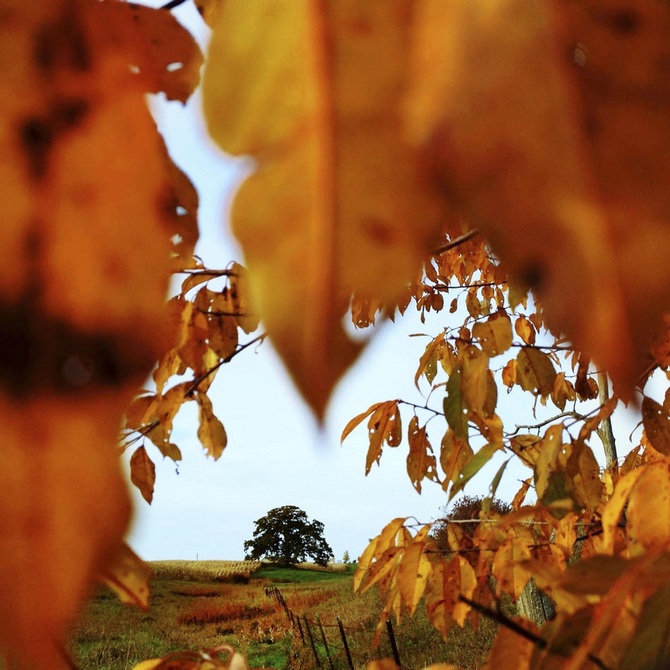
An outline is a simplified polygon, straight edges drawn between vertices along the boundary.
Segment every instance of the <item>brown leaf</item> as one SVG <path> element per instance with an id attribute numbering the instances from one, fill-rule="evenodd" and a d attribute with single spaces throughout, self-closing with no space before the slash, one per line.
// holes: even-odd
<path id="1" fill-rule="evenodd" d="M 547 355 L 539 350 L 531 347 L 523 347 L 516 358 L 516 375 L 517 383 L 525 390 L 530 391 L 544 397 L 549 395 L 553 392 L 554 383 L 557 373 L 551 361 Z"/>
<path id="2" fill-rule="evenodd" d="M 140 491 L 144 499 L 151 505 L 153 497 L 156 476 L 155 471 L 155 465 L 148 455 L 144 446 L 139 446 L 132 455 L 130 461 L 130 473 L 131 481 Z"/>
<path id="3" fill-rule="evenodd" d="M 645 354 L 670 305 L 667 287 L 670 281 L 668 218 L 670 211 L 670 176 L 665 166 L 670 138 L 670 87 L 667 78 L 659 76 L 657 64 L 669 56 L 670 10 L 665 4 L 637 2 L 623 8 L 605 3 L 529 3 L 522 0 L 505 0 L 492 7 L 486 2 L 445 3 L 429 0 L 423 3 L 416 23 L 413 88 L 407 104 L 409 133 L 434 161 L 447 195 L 460 203 L 476 227 L 484 232 L 516 282 L 533 289 L 542 301 L 549 327 L 564 334 L 611 372 L 616 385 L 629 395 L 640 373 L 647 365 Z"/>
<path id="4" fill-rule="evenodd" d="M 661 405 L 649 397 L 645 396 L 642 402 L 642 419 L 646 434 L 649 441 L 655 450 L 665 455 L 670 455 L 670 413 Z"/>
<path id="5" fill-rule="evenodd" d="M 89 2 L 88 6 L 95 24 L 100 32 L 98 37 L 122 47 L 129 57 L 127 74 L 139 81 L 144 90 L 153 93 L 164 92 L 168 100 L 178 100 L 185 103 L 198 85 L 203 57 L 193 37 L 170 12 L 137 4 L 111 0 L 103 2 Z"/>
<path id="6" fill-rule="evenodd" d="M 401 99 L 407 84 L 407 60 L 413 0 L 314 4 L 308 0 L 270 0 L 256 6 L 245 2 L 223 3 L 214 29 L 204 81 L 204 105 L 211 135 L 228 153 L 253 155 L 259 168 L 242 184 L 233 206 L 232 225 L 247 257 L 254 298 L 271 338 L 302 393 L 321 417 L 333 386 L 361 350 L 344 333 L 341 322 L 352 291 L 390 303 L 402 295 L 435 244 L 443 214 L 413 146 L 405 142 L 401 127 Z"/>
<path id="7" fill-rule="evenodd" d="M 407 472 L 411 482 L 418 493 L 421 493 L 421 483 L 424 478 L 434 481 L 438 481 L 436 469 L 436 460 L 426 432 L 426 426 L 419 427 L 417 417 L 413 416 L 410 422 L 408 434 L 409 452 L 407 458 Z"/>

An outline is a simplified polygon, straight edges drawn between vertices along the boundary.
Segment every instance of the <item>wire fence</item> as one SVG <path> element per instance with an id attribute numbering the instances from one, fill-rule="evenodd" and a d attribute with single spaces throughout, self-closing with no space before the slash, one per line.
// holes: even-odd
<path id="1" fill-rule="evenodd" d="M 336 670 L 336 663 L 341 666 L 340 659 L 344 660 L 349 670 L 355 670 L 354 659 L 355 654 L 352 650 L 350 639 L 351 633 L 360 633 L 369 634 L 369 630 L 359 627 L 345 626 L 340 616 L 336 615 L 336 624 L 323 623 L 318 614 L 312 617 L 305 614 L 299 615 L 292 611 L 287 604 L 281 591 L 275 587 L 266 587 L 265 592 L 267 596 L 275 599 L 284 611 L 291 625 L 298 635 L 303 646 L 310 648 L 317 668 L 327 667 L 331 670 Z M 395 663 L 401 668 L 400 652 L 392 622 L 389 618 L 386 623 L 386 630 L 391 650 Z"/>

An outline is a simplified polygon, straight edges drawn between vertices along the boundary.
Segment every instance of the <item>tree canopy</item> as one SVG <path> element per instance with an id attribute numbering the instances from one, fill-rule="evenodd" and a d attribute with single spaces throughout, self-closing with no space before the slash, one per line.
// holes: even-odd
<path id="1" fill-rule="evenodd" d="M 265 558 L 284 566 L 288 566 L 303 562 L 310 556 L 317 565 L 326 566 L 333 557 L 333 553 L 324 536 L 324 524 L 317 520 L 310 521 L 305 512 L 295 506 L 288 505 L 270 510 L 265 516 L 255 521 L 255 527 L 252 539 L 243 543 L 247 559 L 260 559 Z"/>
<path id="2" fill-rule="evenodd" d="M 96 579 L 108 583 L 124 601 L 148 606 L 147 567 L 122 543 L 131 510 L 116 452 L 129 454 L 132 481 L 150 504 L 156 484 L 154 458 L 182 458 L 172 438 L 173 419 L 185 403 L 198 406 L 198 437 L 208 457 L 221 458 L 228 436 L 208 393 L 217 376 L 248 348 L 269 336 L 306 401 L 322 419 L 336 381 L 354 364 L 364 345 L 349 335 L 343 316 L 362 329 L 414 309 L 443 317 L 441 331 L 429 334 L 413 380 L 424 401 L 382 398 L 343 426 L 342 440 L 365 433 L 367 473 L 390 447 L 407 449 L 407 475 L 416 490 L 439 485 L 451 501 L 475 481 L 487 491 L 474 534 L 448 533 L 446 548 L 435 545 L 432 522 L 392 519 L 361 555 L 354 583 L 358 591 L 377 586 L 385 602 L 382 617 L 412 615 L 421 602 L 441 633 L 489 615 L 503 624 L 490 653 L 490 668 L 646 668 L 668 666 L 670 535 L 670 306 L 669 281 L 670 7 L 664 2 L 481 0 L 194 0 L 212 31 L 207 57 L 169 11 L 188 0 L 173 0 L 159 10 L 117 0 L 4 1 L 0 14 L 2 181 L 5 222 L 0 231 L 5 260 L 0 269 L 0 443 L 4 459 L 0 479 L 0 652 L 26 666 L 68 668 L 63 640 Z M 198 194 L 186 175 L 174 164 L 146 106 L 148 92 L 182 105 L 198 86 L 204 61 L 202 96 L 209 133 L 227 153 L 249 159 L 250 170 L 231 207 L 232 229 L 243 247 L 246 267 L 226 259 L 209 269 L 196 257 Z M 555 617 L 540 628 L 523 617 L 510 618 L 497 607 L 504 593 L 517 599 L 531 578 L 555 603 Z M 505 514 L 486 501 L 493 501 L 512 461 L 528 469 Z M 627 409 L 641 420 L 634 447 L 624 454 L 612 420 Z M 504 410 L 507 397 L 528 413 L 525 425 L 514 425 Z M 487 464 L 496 466 L 489 482 L 480 481 Z M 164 305 L 172 274 L 178 289 Z M 245 667 L 238 653 L 228 666 Z"/>

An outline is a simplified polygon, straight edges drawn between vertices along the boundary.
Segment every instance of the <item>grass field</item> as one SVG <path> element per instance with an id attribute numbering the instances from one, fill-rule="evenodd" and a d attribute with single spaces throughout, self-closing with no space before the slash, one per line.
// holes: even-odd
<path id="1" fill-rule="evenodd" d="M 302 642 L 297 627 L 292 625 L 278 601 L 266 593 L 268 587 L 278 587 L 293 614 L 321 620 L 336 670 L 348 668 L 337 626 L 337 616 L 342 618 L 356 668 L 364 668 L 368 660 L 392 655 L 388 638 L 383 634 L 378 650 L 372 650 L 370 645 L 381 607 L 375 590 L 358 597 L 352 594 L 352 571 L 341 572 L 283 568 L 264 566 L 255 572 L 247 583 L 227 583 L 235 580 L 229 576 L 223 581 L 222 565 L 196 566 L 191 570 L 175 562 L 159 562 L 155 567 L 150 610 L 146 612 L 120 604 L 111 592 L 101 590 L 91 601 L 72 638 L 71 654 L 80 670 L 125 670 L 141 660 L 164 656 L 172 652 L 208 648 L 228 643 L 247 656 L 251 667 L 304 670 L 317 667 L 311 646 Z M 403 666 L 417 669 L 439 661 L 457 662 L 468 670 L 482 666 L 492 635 L 492 625 L 485 621 L 476 634 L 469 630 L 455 630 L 447 645 L 420 612 L 413 619 L 394 626 Z M 314 632 L 323 668 L 329 668 L 319 631 Z"/>

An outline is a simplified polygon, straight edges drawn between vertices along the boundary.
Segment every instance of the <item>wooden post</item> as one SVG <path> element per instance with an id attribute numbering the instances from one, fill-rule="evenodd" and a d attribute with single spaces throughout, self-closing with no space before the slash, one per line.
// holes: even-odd
<path id="1" fill-rule="evenodd" d="M 355 670 L 350 652 L 346 635 L 342 622 L 341 618 L 338 614 L 337 621 L 338 625 L 348 663 L 350 670 Z"/>
<path id="2" fill-rule="evenodd" d="M 307 616 L 306 615 L 303 617 L 305 624 L 306 628 L 315 659 L 316 664 L 320 669 L 321 663 L 317 651 Z"/>
<path id="3" fill-rule="evenodd" d="M 391 619 L 388 619 L 386 623 L 387 630 L 392 650 L 394 661 L 399 668 L 401 666 L 399 654 L 394 633 L 392 624 Z"/>

